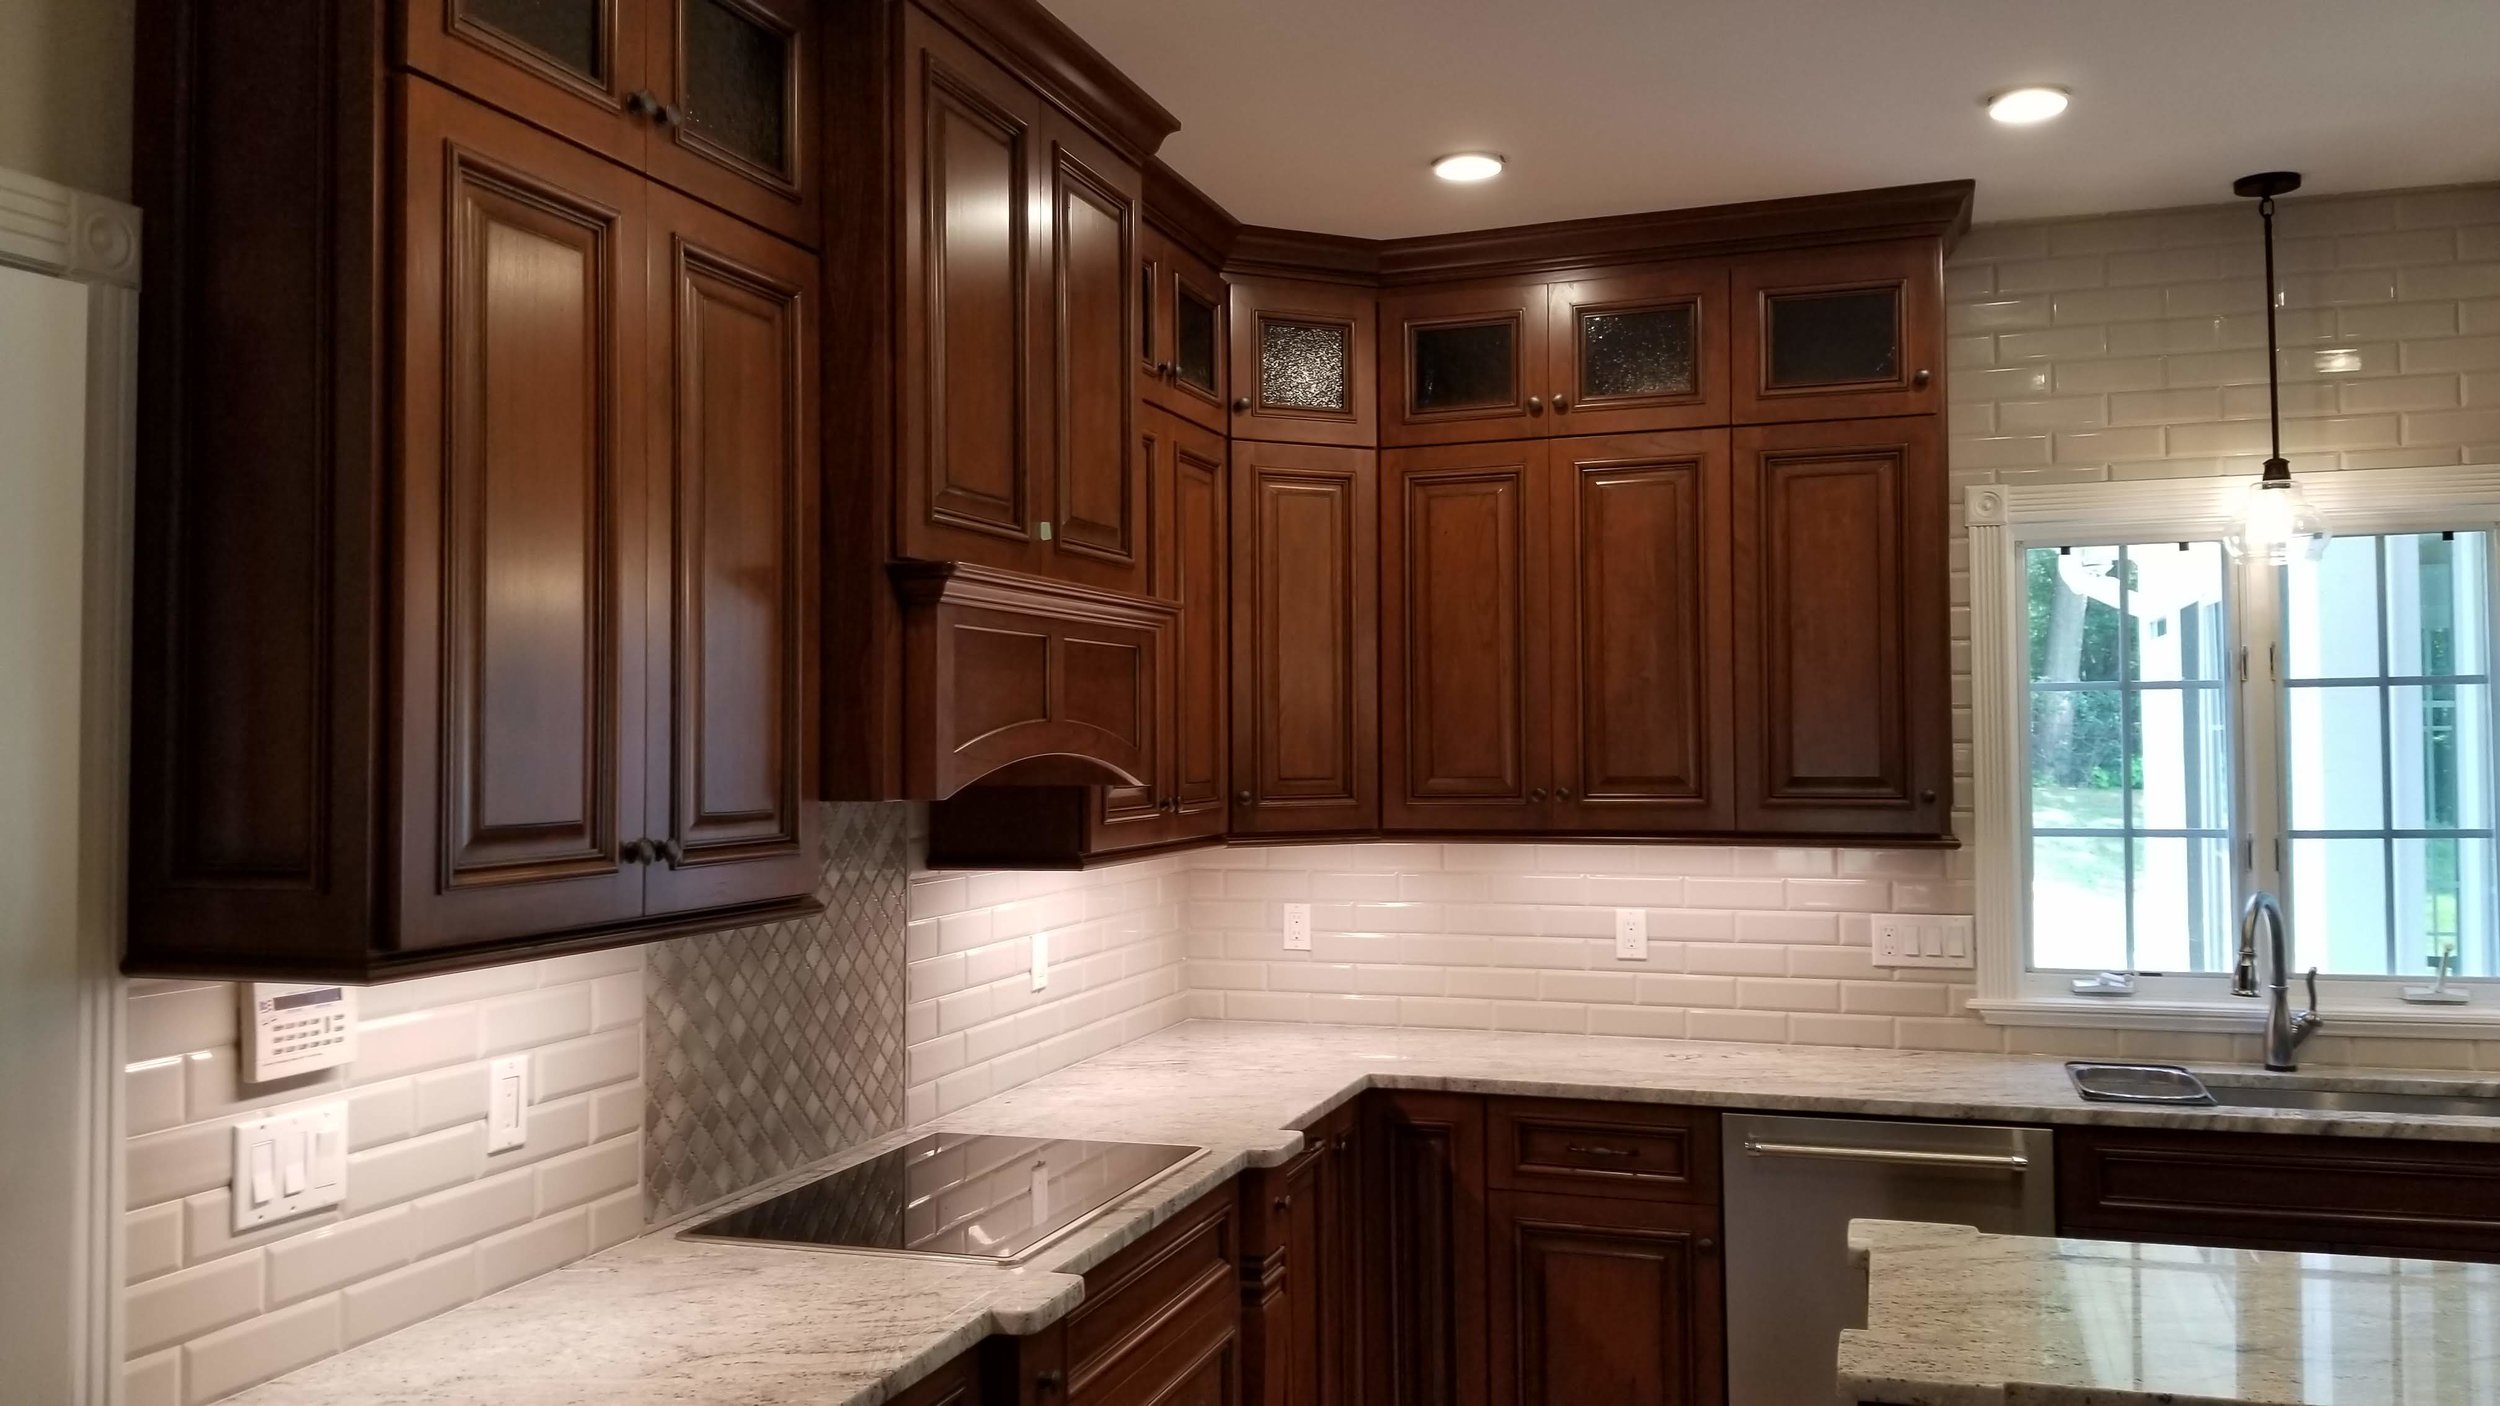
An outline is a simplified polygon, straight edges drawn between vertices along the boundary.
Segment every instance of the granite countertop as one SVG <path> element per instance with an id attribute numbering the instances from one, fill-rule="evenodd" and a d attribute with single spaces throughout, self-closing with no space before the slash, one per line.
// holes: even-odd
<path id="1" fill-rule="evenodd" d="M 1189 1021 L 912 1129 L 897 1132 L 693 1214 L 709 1216 L 941 1129 L 1206 1146 L 1202 1156 L 1015 1269 L 890 1256 L 681 1241 L 675 1221 L 637 1239 L 234 1397 L 239 1406 L 492 1402 L 526 1406 L 650 1403 L 806 1403 L 812 1406 L 876 1406 L 990 1334 L 1032 1332 L 1063 1316 L 1082 1296 L 1081 1274 L 1245 1168 L 1279 1165 L 1299 1150 L 1303 1127 L 1369 1087 L 1615 1099 L 1759 1110 L 2500 1141 L 2500 1120 L 2281 1110 L 2136 1108 L 2081 1102 L 2057 1059 L 1494 1032 Z M 2418 1080 L 2373 1074 L 2299 1076 L 2302 1084 L 2369 1088 Z M 2500 1084 L 2445 1079 L 2457 1091 L 2495 1093 Z"/>
<path id="2" fill-rule="evenodd" d="M 2500 1401 L 2500 1265 L 1982 1234 L 1968 1227 L 1862 1220 L 1851 1223 L 1850 1249 L 1869 1278 L 1868 1328 L 1844 1330 L 1839 1347 L 1837 1400 L 1921 1406 L 2117 1406 L 2121 1403 L 2232 1403 L 2236 1406 L 2489 1406 Z"/>

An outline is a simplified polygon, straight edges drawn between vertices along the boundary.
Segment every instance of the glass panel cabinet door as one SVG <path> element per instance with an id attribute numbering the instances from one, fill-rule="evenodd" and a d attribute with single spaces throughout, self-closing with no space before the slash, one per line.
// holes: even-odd
<path id="1" fill-rule="evenodd" d="M 1736 261 L 1732 280 L 1735 420 L 1744 423 L 1932 412 L 1942 406 L 1941 245 L 1935 239 L 1913 239 L 1753 256 Z"/>
<path id="2" fill-rule="evenodd" d="M 1336 284 L 1264 278 L 1236 278 L 1229 283 L 1229 379 L 1223 365 L 1216 367 L 1219 386 L 1229 380 L 1230 433 L 1239 440 L 1370 447 L 1376 443 L 1375 296 L 1366 290 Z"/>
<path id="3" fill-rule="evenodd" d="M 1149 306 L 1140 316 L 1144 342 L 1139 383 L 1141 399 L 1219 434 L 1226 430 L 1229 344 L 1224 334 L 1225 285 L 1213 266 L 1149 219 L 1140 226 L 1140 291 Z"/>
<path id="4" fill-rule="evenodd" d="M 628 165 L 641 166 L 651 126 L 648 108 L 637 98 L 646 82 L 646 27 L 639 0 L 409 0 L 402 10 L 404 49 L 410 66 L 468 95 L 517 114 Z"/>
<path id="5" fill-rule="evenodd" d="M 1383 443 L 1396 445 L 1501 440 L 1545 435 L 1548 292 L 1543 282 L 1510 282 L 1415 294 L 1392 294 L 1383 298 Z"/>
<path id="6" fill-rule="evenodd" d="M 1567 435 L 1632 432 L 1717 425 L 1727 423 L 1727 266 L 1715 262 L 1669 265 L 1606 277 L 1570 280 L 1554 284 L 1551 296 L 1551 434 Z"/>
<path id="7" fill-rule="evenodd" d="M 814 111 L 815 7 L 793 0 L 643 0 L 651 6 L 653 133 L 649 168 L 658 178 L 805 244 L 816 239 L 816 202 L 811 165 L 819 158 L 808 142 Z"/>

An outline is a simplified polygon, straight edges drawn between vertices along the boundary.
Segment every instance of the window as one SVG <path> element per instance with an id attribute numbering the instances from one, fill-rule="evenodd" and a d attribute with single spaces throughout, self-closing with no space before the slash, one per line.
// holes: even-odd
<path id="1" fill-rule="evenodd" d="M 2500 532 L 2500 468 L 2319 475 L 2308 484 L 2338 534 L 2321 559 L 2278 566 L 2231 561 L 2220 544 L 2238 481 L 1973 489 L 1970 502 L 1982 1013 L 2074 1023 L 2174 1024 L 2145 1014 L 2196 1015 L 2210 1028 L 2243 1028 L 2256 1011 L 2227 995 L 2244 899 L 2261 888 L 2281 898 L 2291 922 L 2295 968 L 2318 967 L 2330 1015 L 2367 1007 L 2368 1019 L 2344 1026 L 2500 1023 L 2500 986 L 2478 994 L 2474 1008 L 2407 1006 L 2398 990 L 2427 983 L 2442 962 L 2458 981 L 2500 980 L 2500 889 L 2491 661 L 2495 532 Z M 2076 992 L 2075 981 L 2105 970 L 2135 974 L 2135 996 L 2118 1000 Z"/>

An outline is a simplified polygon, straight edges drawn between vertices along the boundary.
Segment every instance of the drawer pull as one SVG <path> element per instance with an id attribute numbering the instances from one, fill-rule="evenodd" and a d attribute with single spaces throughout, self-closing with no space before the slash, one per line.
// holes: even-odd
<path id="1" fill-rule="evenodd" d="M 1569 1144 L 1565 1150 L 1574 1154 L 1589 1156 L 1626 1158 L 1639 1156 L 1638 1150 L 1597 1145 Z"/>
<path id="2" fill-rule="evenodd" d="M 1908 1149 L 1769 1142 L 1749 1139 L 1744 1145 L 1748 1155 L 1758 1157 L 1780 1157 L 1876 1163 L 1912 1166 L 1961 1168 L 2023 1172 L 2029 1170 L 2032 1161 L 2023 1154 L 1986 1154 L 1943 1152 Z"/>

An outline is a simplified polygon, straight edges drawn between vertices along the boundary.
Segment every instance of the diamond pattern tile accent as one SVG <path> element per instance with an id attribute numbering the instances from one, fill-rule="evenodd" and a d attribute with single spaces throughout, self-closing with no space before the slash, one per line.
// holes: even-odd
<path id="1" fill-rule="evenodd" d="M 909 805 L 895 803 L 832 803 L 825 808 L 826 860 L 819 892 L 826 911 L 814 918 L 656 943 L 648 948 L 645 983 L 645 1211 L 655 1221 L 736 1192 L 900 1125 L 904 1091 L 903 1006 Z"/>

